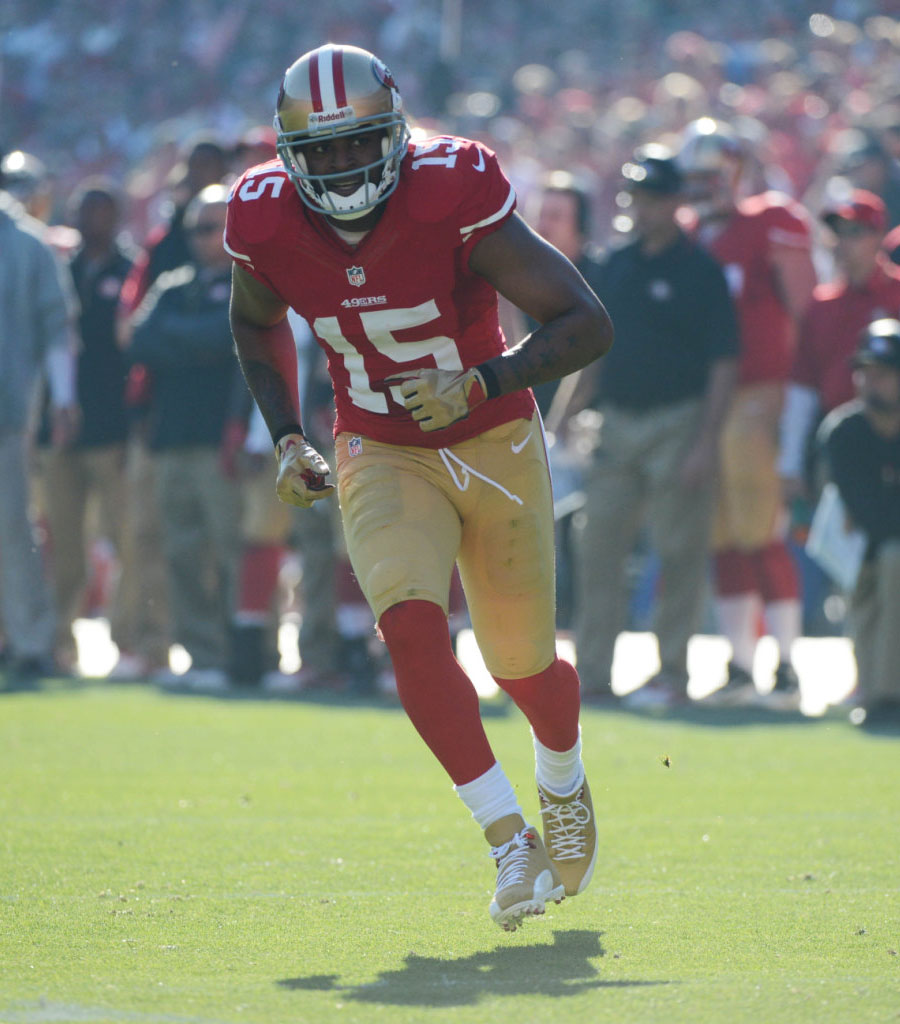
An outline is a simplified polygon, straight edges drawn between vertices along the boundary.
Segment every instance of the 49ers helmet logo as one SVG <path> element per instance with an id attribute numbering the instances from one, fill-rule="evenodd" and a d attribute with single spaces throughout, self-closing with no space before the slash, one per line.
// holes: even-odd
<path id="1" fill-rule="evenodd" d="M 373 56 L 372 65 L 373 72 L 377 79 L 387 88 L 393 90 L 397 88 L 391 72 L 385 64 L 378 58 Z"/>

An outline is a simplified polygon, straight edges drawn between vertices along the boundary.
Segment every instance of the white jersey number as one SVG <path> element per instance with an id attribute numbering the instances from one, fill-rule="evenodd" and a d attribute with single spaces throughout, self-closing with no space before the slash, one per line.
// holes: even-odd
<path id="1" fill-rule="evenodd" d="M 264 195 L 267 189 L 271 187 L 271 193 L 273 200 L 278 198 L 285 181 L 284 175 L 274 174 L 264 177 L 251 177 L 246 180 L 238 192 L 240 199 L 246 201 L 258 199 Z"/>
<path id="2" fill-rule="evenodd" d="M 380 309 L 360 312 L 359 316 L 368 339 L 377 350 L 398 364 L 419 360 L 425 356 L 432 356 L 438 369 L 462 370 L 462 364 L 455 340 L 445 336 L 438 336 L 418 341 L 398 342 L 394 336 L 394 332 L 422 326 L 441 317 L 435 300 L 430 300 L 415 307 L 396 309 Z M 363 356 L 343 335 L 337 317 L 320 317 L 313 322 L 313 330 L 343 361 L 350 378 L 349 395 L 355 405 L 370 412 L 386 414 L 388 410 L 387 398 L 381 391 L 373 391 Z M 395 387 L 390 389 L 396 401 L 402 405 L 399 388 Z"/>
<path id="3" fill-rule="evenodd" d="M 415 170 L 424 165 L 441 165 L 450 168 L 455 167 L 458 151 L 462 145 L 462 140 L 446 137 L 437 137 L 416 145 L 413 154 L 412 170 Z M 445 151 L 442 155 L 438 155 L 438 151 L 443 147 Z"/>

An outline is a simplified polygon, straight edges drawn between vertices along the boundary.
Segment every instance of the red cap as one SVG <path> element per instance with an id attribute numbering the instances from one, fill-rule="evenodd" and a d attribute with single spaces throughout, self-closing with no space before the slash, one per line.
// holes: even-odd
<path id="1" fill-rule="evenodd" d="M 862 225 L 876 231 L 884 231 L 887 225 L 885 205 L 881 198 L 869 191 L 862 189 L 854 189 L 847 200 L 830 205 L 823 210 L 820 218 L 832 228 L 836 220 L 841 220 Z"/>

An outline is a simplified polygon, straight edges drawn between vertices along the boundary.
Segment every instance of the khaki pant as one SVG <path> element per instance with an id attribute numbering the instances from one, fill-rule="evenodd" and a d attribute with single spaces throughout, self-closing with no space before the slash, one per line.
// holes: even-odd
<path id="1" fill-rule="evenodd" d="M 585 507 L 574 520 L 577 592 L 575 616 L 578 669 L 586 691 L 609 688 L 616 636 L 626 627 L 627 600 L 626 563 L 645 518 L 662 567 L 662 589 L 655 609 L 655 627 L 663 670 L 686 676 L 688 640 L 699 626 L 706 591 L 714 485 L 713 479 L 696 488 L 686 489 L 677 480 L 681 464 L 699 428 L 701 403 L 692 401 L 647 412 L 634 412 L 608 407 L 604 409 L 598 440 L 585 481 Z"/>
<path id="2" fill-rule="evenodd" d="M 299 550 L 302 558 L 302 577 L 300 587 L 302 613 L 299 638 L 299 648 L 304 667 L 327 673 L 336 671 L 338 646 L 336 580 L 336 561 L 343 550 L 337 498 L 315 503 L 311 508 L 300 510 L 278 500 L 275 489 L 275 458 L 270 463 L 244 476 L 241 484 L 243 505 L 242 532 L 244 544 L 283 544 Z M 323 445 L 321 451 L 331 467 L 335 462 Z"/>
<path id="3" fill-rule="evenodd" d="M 720 474 L 712 544 L 716 550 L 735 548 L 742 551 L 751 551 L 768 546 L 778 535 L 783 507 L 777 467 L 778 432 L 784 393 L 783 385 L 776 381 L 742 387 L 736 394 L 722 430 L 721 443 Z"/>
<path id="4" fill-rule="evenodd" d="M 152 667 L 167 667 L 170 642 L 165 564 L 162 545 L 162 530 L 156 498 L 156 460 L 142 439 L 136 437 L 129 442 L 126 454 L 126 496 L 123 508 L 124 525 L 122 530 L 121 569 L 116 605 L 112 613 L 111 629 L 121 650 L 145 657 Z"/>
<path id="5" fill-rule="evenodd" d="M 124 528 L 123 510 L 126 496 L 125 463 L 125 447 L 119 444 L 74 450 L 47 450 L 42 460 L 42 486 L 45 510 L 52 544 L 52 572 L 58 613 L 57 634 L 57 649 L 64 652 L 75 649 L 71 626 L 79 611 L 88 577 L 88 546 L 91 534 L 107 538 L 113 544 L 117 557 L 121 558 Z M 115 616 L 111 624 L 112 640 L 120 643 Z M 115 608 L 117 602 L 113 600 L 110 607 Z"/>
<path id="6" fill-rule="evenodd" d="M 172 635 L 189 653 L 195 668 L 227 668 L 229 654 L 229 631 L 233 611 L 240 546 L 240 490 L 238 482 L 225 477 L 220 468 L 218 451 L 203 445 L 169 450 L 158 454 L 157 488 L 167 572 Z"/>
<path id="7" fill-rule="evenodd" d="M 863 566 L 851 600 L 849 623 L 857 662 L 860 694 L 863 703 L 867 705 L 885 698 L 900 700 L 900 541 L 895 540 L 882 544 L 874 561 Z"/>

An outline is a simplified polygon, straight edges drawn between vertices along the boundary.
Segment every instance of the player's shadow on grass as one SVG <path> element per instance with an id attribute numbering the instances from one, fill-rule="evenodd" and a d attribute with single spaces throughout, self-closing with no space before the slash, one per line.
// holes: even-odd
<path id="1" fill-rule="evenodd" d="M 395 1005 L 446 1006 L 474 1005 L 487 996 L 520 996 L 530 994 L 557 997 L 576 995 L 587 990 L 668 984 L 664 981 L 615 979 L 603 979 L 592 960 L 606 954 L 599 941 L 602 933 L 586 930 L 554 931 L 552 946 L 545 943 L 517 946 L 502 944 L 491 950 L 454 960 L 408 954 L 402 968 L 382 972 L 374 982 L 355 986 L 344 986 L 339 983 L 339 975 L 331 974 L 283 979 L 277 985 L 290 990 L 339 992 L 343 998 L 366 1003 Z"/>

